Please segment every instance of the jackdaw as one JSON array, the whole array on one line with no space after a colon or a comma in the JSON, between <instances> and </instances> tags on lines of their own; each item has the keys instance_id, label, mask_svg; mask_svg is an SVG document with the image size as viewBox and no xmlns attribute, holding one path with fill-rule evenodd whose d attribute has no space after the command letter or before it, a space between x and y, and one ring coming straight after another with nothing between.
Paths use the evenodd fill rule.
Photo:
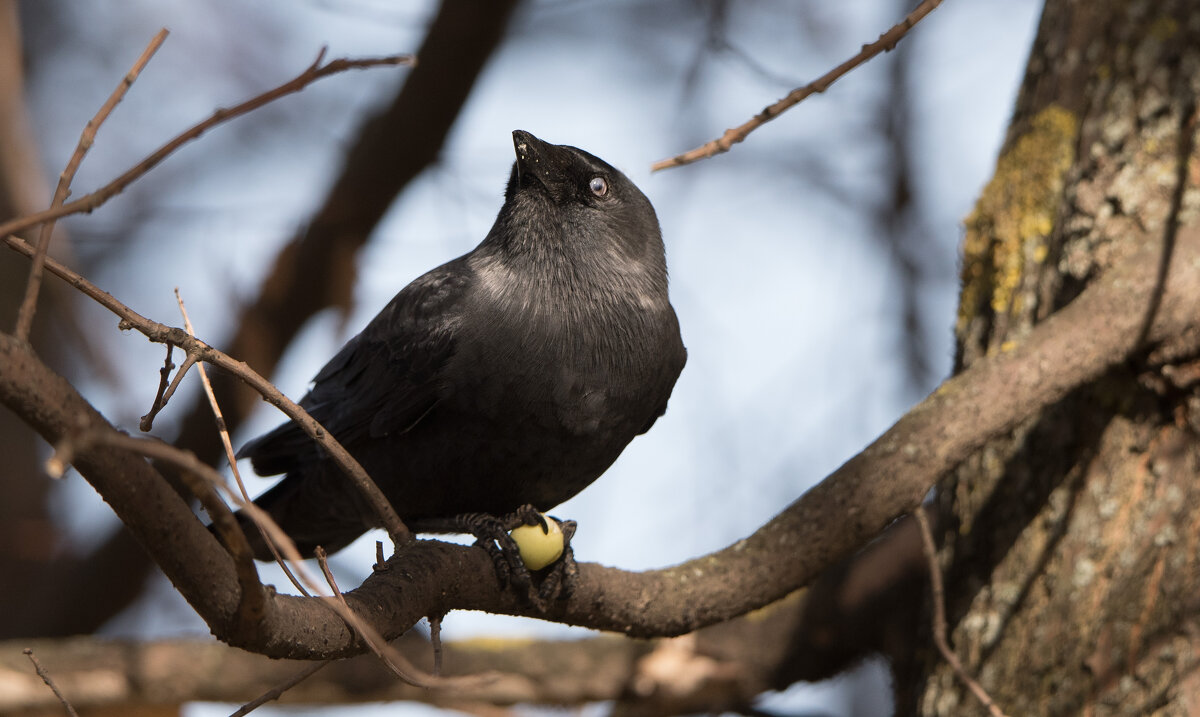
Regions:
<instances>
[{"instance_id":1,"label":"jackdaw","mask_svg":"<svg viewBox=\"0 0 1200 717\"><path fill-rule=\"evenodd\" d=\"M513 132L516 157L501 209L490 232L474 250L423 275L407 286L322 368L301 404L359 461L410 528L420 532L464 514L510 515L530 506L544 512L578 493L606 470L635 436L646 432L663 413L686 358L675 313L669 301L667 271L659 224L650 202L624 174L590 153L571 146L549 144L520 129ZM357 490L302 429L291 421L246 444L240 451L261 475L287 474L280 482L256 500L308 556L320 545L331 554L379 523ZM246 531L257 559L272 559L257 530Z\"/></svg>"}]
</instances>

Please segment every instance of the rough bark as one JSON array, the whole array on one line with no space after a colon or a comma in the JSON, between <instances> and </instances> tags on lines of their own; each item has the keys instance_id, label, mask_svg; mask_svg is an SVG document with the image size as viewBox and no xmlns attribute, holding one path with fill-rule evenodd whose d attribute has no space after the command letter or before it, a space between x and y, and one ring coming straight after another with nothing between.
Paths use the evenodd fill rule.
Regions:
<instances>
[{"instance_id":1,"label":"rough bark","mask_svg":"<svg viewBox=\"0 0 1200 717\"><path fill-rule=\"evenodd\" d=\"M951 641L963 662L1008 715L1185 715L1200 709L1196 669L1200 654L1200 480L1200 404L1196 352L1182 347L1133 359L1071 392L978 452L940 486L938 502ZM994 174L967 223L960 311L957 330L960 371L1009 350L1098 276L1149 246L1162 247L1162 276L1170 264L1196 260L1176 252L1179 237L1200 225L1195 103L1200 88L1200 5L1190 1L1126 2L1047 1L1010 131ZM930 715L987 714L932 649L911 662L898 713ZM1153 297L1140 309L1149 317L1160 309Z\"/></svg>"}]
</instances>

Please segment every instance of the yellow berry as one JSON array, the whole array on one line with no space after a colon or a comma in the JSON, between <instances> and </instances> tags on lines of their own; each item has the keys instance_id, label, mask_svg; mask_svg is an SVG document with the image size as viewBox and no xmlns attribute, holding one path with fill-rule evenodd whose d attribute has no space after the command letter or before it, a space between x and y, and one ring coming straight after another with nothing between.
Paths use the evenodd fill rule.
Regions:
<instances>
[{"instance_id":1,"label":"yellow berry","mask_svg":"<svg viewBox=\"0 0 1200 717\"><path fill-rule=\"evenodd\" d=\"M542 515L549 529L544 531L541 525L523 525L511 530L510 535L518 546L520 557L528 569L536 571L548 566L558 559L564 553L564 537L558 522L548 516Z\"/></svg>"}]
</instances>

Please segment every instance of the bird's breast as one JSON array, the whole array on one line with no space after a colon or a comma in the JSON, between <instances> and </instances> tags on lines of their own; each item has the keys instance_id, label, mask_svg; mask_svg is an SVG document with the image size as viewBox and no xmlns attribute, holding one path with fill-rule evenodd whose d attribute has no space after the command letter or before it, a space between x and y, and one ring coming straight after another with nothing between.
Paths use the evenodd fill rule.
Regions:
<instances>
[{"instance_id":1,"label":"bird's breast","mask_svg":"<svg viewBox=\"0 0 1200 717\"><path fill-rule=\"evenodd\" d=\"M621 312L599 311L563 314L550 319L543 313L516 314L498 311L475 326L476 340L462 342L454 360L458 365L451 375L466 377L462 384L453 388L459 400L470 403L471 410L490 414L490 420L532 422L578 435L635 430L648 419L648 402L655 401L663 379L661 339L653 329L657 322L626 312L627 321L620 320Z\"/></svg>"}]
</instances>

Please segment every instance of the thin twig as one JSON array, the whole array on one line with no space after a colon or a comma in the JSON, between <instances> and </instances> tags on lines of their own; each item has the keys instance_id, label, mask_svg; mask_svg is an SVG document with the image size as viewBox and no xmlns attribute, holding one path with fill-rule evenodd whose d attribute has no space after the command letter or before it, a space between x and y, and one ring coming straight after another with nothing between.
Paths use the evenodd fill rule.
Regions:
<instances>
[{"instance_id":1,"label":"thin twig","mask_svg":"<svg viewBox=\"0 0 1200 717\"><path fill-rule=\"evenodd\" d=\"M302 682L317 672L333 662L333 660L324 660L306 667L287 680L277 685L241 707L230 715L230 717L243 717L264 704L277 699L288 690Z\"/></svg>"},{"instance_id":2,"label":"thin twig","mask_svg":"<svg viewBox=\"0 0 1200 717\"><path fill-rule=\"evenodd\" d=\"M969 675L957 655L950 647L947 637L947 625L944 602L944 590L941 571L937 557L937 549L927 515L922 507L912 513L918 524L921 533L923 548L928 564L931 588L931 600L933 604L933 637L937 648L958 678L974 695L989 712L992 717L1006 717L983 687Z\"/></svg>"},{"instance_id":3,"label":"thin twig","mask_svg":"<svg viewBox=\"0 0 1200 717\"><path fill-rule=\"evenodd\" d=\"M441 637L442 615L432 615L428 617L430 629L430 635L433 652L433 667L432 672L435 676L440 675L442 671L443 655L443 645Z\"/></svg>"},{"instance_id":4,"label":"thin twig","mask_svg":"<svg viewBox=\"0 0 1200 717\"><path fill-rule=\"evenodd\" d=\"M860 52L811 83L792 91L782 99L766 107L748 121L738 127L726 130L722 136L677 156L655 162L651 167L652 172L688 164L729 151L733 145L741 142L753 131L814 94L822 93L837 80L876 55L894 48L910 29L941 4L942 0L923 0L905 19L882 34L877 41L864 45Z\"/></svg>"},{"instance_id":5,"label":"thin twig","mask_svg":"<svg viewBox=\"0 0 1200 717\"><path fill-rule=\"evenodd\" d=\"M225 452L227 462L243 499L247 502L251 500L242 479L224 418L205 368L202 363L197 367L210 407L213 412L216 424ZM265 542L280 568L302 595L311 596L290 569L274 544L269 538L265 529L255 523ZM174 291L186 330L190 336L194 337L195 333L179 290L175 287Z\"/></svg>"},{"instance_id":6,"label":"thin twig","mask_svg":"<svg viewBox=\"0 0 1200 717\"><path fill-rule=\"evenodd\" d=\"M167 405L191 367L197 363L197 357L193 354L187 354L178 370L168 386L156 399L155 403L147 414L140 419L139 429L144 432L149 432L153 427L153 422L157 416Z\"/></svg>"},{"instance_id":7,"label":"thin twig","mask_svg":"<svg viewBox=\"0 0 1200 717\"><path fill-rule=\"evenodd\" d=\"M169 32L164 28L157 33L108 99L92 119L86 124L79 141L60 178L53 197L50 210L60 209L70 192L70 185L85 155L94 142L97 131L140 74L143 69L165 40ZM28 340L36 308L43 272L44 260L47 254L55 223L52 219L42 224L35 254L30 269L24 297L19 310L15 333L16 337L24 341Z\"/></svg>"},{"instance_id":8,"label":"thin twig","mask_svg":"<svg viewBox=\"0 0 1200 717\"><path fill-rule=\"evenodd\" d=\"M164 394L171 376L171 372L175 367L172 358L174 346L166 343L166 356L163 367L159 371L160 379L156 394L149 412L140 419L139 425L140 431L147 432L151 430L153 419L165 405Z\"/></svg>"},{"instance_id":9,"label":"thin twig","mask_svg":"<svg viewBox=\"0 0 1200 717\"><path fill-rule=\"evenodd\" d=\"M322 66L318 63L324 58L324 48L314 63L293 79L231 108L217 110L207 119L200 122L167 142L133 167L103 187L76 200L58 207L0 223L0 236L8 235L38 224L72 214L91 212L124 189L186 143L200 137L204 132L221 123L250 112L281 97L298 92L318 79L348 70L390 65L414 65L416 59L411 55L397 55L375 58L333 60Z\"/></svg>"},{"instance_id":10,"label":"thin twig","mask_svg":"<svg viewBox=\"0 0 1200 717\"><path fill-rule=\"evenodd\" d=\"M78 717L77 712L56 685L49 672L44 669L30 648L25 648L23 652L33 664L38 675L60 701L67 713L72 717Z\"/></svg>"},{"instance_id":11,"label":"thin twig","mask_svg":"<svg viewBox=\"0 0 1200 717\"><path fill-rule=\"evenodd\" d=\"M261 395L264 400L278 408L320 445L363 495L397 546L409 542L414 538L386 498L354 457L304 409L243 362L236 360L190 335L182 329L158 323L137 313L80 275L47 256L45 263L46 268L119 317L121 330L135 329L153 342L174 344L185 351L190 359L204 361L235 375ZM34 250L29 243L14 235L4 236L5 244L30 257Z\"/></svg>"},{"instance_id":12,"label":"thin twig","mask_svg":"<svg viewBox=\"0 0 1200 717\"><path fill-rule=\"evenodd\" d=\"M498 675L494 673L485 673L468 677L445 678L423 672L410 663L404 656L385 641L381 635L363 621L348 605L328 566L326 552L318 546L316 553L318 563L334 597L326 599L326 604L330 605L359 635L372 651L395 675L408 684L426 688L465 687L470 684L475 686L493 681Z\"/></svg>"}]
</instances>

